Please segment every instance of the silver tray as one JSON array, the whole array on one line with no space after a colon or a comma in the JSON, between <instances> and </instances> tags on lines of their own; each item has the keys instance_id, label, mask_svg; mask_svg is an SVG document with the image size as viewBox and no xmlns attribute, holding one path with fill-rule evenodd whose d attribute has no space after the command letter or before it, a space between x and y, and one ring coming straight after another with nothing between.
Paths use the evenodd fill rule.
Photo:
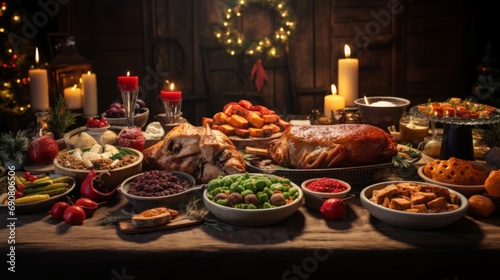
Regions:
<instances>
[{"instance_id":1,"label":"silver tray","mask_svg":"<svg viewBox=\"0 0 500 280\"><path fill-rule=\"evenodd\" d=\"M255 157L245 157L246 168L248 172L263 173L273 174L287 178L299 185L304 181L309 179L321 177L327 177L334 178L348 182L352 186L363 186L384 180L390 173L392 168L395 168L394 164L391 160L375 164L362 166L316 169L296 169L283 167L278 165L270 158L263 158L253 156ZM422 156L420 152L416 150L403 145L398 145L398 150L403 152L408 149L411 149L415 152L416 156L405 160L410 166L420 160Z\"/></svg>"},{"instance_id":2,"label":"silver tray","mask_svg":"<svg viewBox=\"0 0 500 280\"><path fill-rule=\"evenodd\" d=\"M428 120L440 123L451 125L467 125L471 126L478 125L492 124L495 123L500 122L500 109L496 109L489 118L464 118L446 117L430 116L423 113L418 110L418 106L424 105L426 104L420 104L422 105L417 105L411 108L410 111L411 114Z\"/></svg>"}]
</instances>

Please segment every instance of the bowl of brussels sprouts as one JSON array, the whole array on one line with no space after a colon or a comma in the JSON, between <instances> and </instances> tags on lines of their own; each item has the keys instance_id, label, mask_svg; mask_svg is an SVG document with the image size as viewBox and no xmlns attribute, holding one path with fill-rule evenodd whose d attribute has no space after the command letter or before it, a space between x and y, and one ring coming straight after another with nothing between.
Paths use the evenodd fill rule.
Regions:
<instances>
[{"instance_id":1,"label":"bowl of brussels sprouts","mask_svg":"<svg viewBox=\"0 0 500 280\"><path fill-rule=\"evenodd\" d=\"M219 219L228 223L241 226L256 227L265 226L281 222L293 215L300 207L303 203L304 197L303 190L289 179L279 176L270 174L250 173L243 173L224 176L220 176L208 182L207 186L203 193L203 200L205 205L210 212Z\"/></svg>"}]
</instances>

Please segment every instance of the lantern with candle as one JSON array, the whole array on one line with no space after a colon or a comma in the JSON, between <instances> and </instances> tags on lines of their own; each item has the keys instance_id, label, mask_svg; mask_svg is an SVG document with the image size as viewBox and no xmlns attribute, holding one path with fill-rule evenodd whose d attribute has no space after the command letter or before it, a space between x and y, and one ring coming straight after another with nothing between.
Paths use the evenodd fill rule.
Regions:
<instances>
[{"instance_id":1,"label":"lantern with candle","mask_svg":"<svg viewBox=\"0 0 500 280\"><path fill-rule=\"evenodd\" d=\"M333 94L326 95L324 98L324 115L328 117L333 116L339 112L337 111L344 109L345 107L345 99L344 97L337 94L337 90L335 85L333 83L331 86L331 93Z\"/></svg>"},{"instance_id":2,"label":"lantern with candle","mask_svg":"<svg viewBox=\"0 0 500 280\"><path fill-rule=\"evenodd\" d=\"M162 101L164 107L165 113L165 120L167 124L178 123L180 117L182 113L181 111L182 103L182 91L175 89L174 83L170 83L170 90L162 90L160 93L160 97Z\"/></svg>"},{"instance_id":3,"label":"lantern with candle","mask_svg":"<svg viewBox=\"0 0 500 280\"><path fill-rule=\"evenodd\" d=\"M36 48L35 55L35 59L37 68L28 70L29 77L31 106L34 111L46 111L50 108L49 101L49 90L48 77L47 70L38 68L39 60L39 55L38 48Z\"/></svg>"},{"instance_id":4,"label":"lantern with candle","mask_svg":"<svg viewBox=\"0 0 500 280\"><path fill-rule=\"evenodd\" d=\"M359 77L359 60L355 58L350 58L351 52L350 47L346 44L344 47L345 58L338 59L338 88L339 94L345 98L345 105L348 107L354 107L357 105L353 102L358 99Z\"/></svg>"}]
</instances>

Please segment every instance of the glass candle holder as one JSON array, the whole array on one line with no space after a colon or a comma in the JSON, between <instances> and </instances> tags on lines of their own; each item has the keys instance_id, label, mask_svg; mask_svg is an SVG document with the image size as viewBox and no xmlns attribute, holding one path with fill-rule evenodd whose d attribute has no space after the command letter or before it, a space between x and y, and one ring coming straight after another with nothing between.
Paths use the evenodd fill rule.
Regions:
<instances>
[{"instance_id":1,"label":"glass candle holder","mask_svg":"<svg viewBox=\"0 0 500 280\"><path fill-rule=\"evenodd\" d=\"M139 91L138 84L138 76L119 76L118 79L118 88L121 93L122 102L124 106L126 112L127 124L128 128L133 128L134 126L135 105L136 103Z\"/></svg>"},{"instance_id":2,"label":"glass candle holder","mask_svg":"<svg viewBox=\"0 0 500 280\"><path fill-rule=\"evenodd\" d=\"M167 124L178 123L182 112L181 110L182 106L182 95L180 91L175 91L169 90L171 91L161 91L160 97L162 101L165 112L165 121Z\"/></svg>"}]
</instances>

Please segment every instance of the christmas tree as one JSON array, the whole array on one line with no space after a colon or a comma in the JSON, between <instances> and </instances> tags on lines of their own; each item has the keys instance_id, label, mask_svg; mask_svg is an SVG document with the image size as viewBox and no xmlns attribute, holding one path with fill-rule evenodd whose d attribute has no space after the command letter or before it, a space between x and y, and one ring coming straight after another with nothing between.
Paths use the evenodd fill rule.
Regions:
<instances>
[{"instance_id":1,"label":"christmas tree","mask_svg":"<svg viewBox=\"0 0 500 280\"><path fill-rule=\"evenodd\" d=\"M22 6L22 1L1 1L0 20L0 67L1 71L0 78L0 117L5 118L16 117L14 118L22 117L30 113L29 104L30 94L28 80L28 71L31 65L34 60L35 44L34 40L18 40L23 37L23 17L28 18L29 16Z\"/></svg>"}]
</instances>

